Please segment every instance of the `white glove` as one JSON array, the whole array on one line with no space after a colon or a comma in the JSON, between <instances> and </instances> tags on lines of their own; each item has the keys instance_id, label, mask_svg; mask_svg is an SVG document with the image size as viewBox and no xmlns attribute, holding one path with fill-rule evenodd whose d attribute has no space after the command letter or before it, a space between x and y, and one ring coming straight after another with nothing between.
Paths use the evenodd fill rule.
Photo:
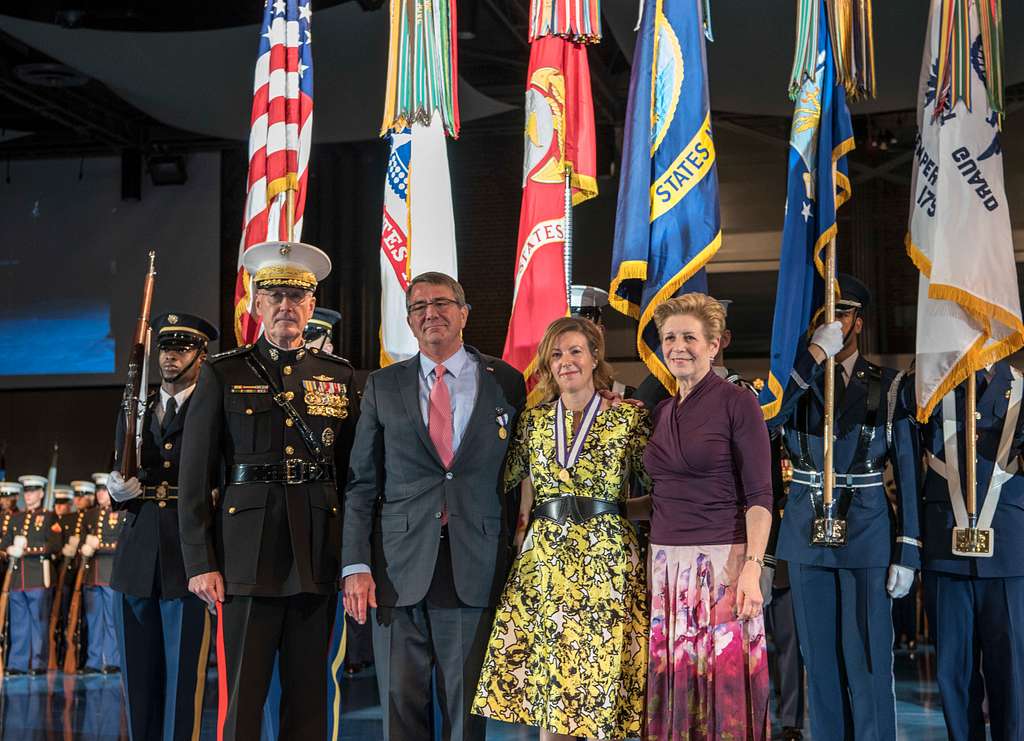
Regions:
<instances>
[{"instance_id":1,"label":"white glove","mask_svg":"<svg viewBox=\"0 0 1024 741\"><path fill-rule=\"evenodd\" d=\"M19 549L24 550L28 544L26 536L22 535L16 535L13 541L13 545Z\"/></svg>"},{"instance_id":2,"label":"white glove","mask_svg":"<svg viewBox=\"0 0 1024 741\"><path fill-rule=\"evenodd\" d=\"M95 552L95 548L88 543L81 546L80 553L86 558L91 558Z\"/></svg>"},{"instance_id":3,"label":"white glove","mask_svg":"<svg viewBox=\"0 0 1024 741\"><path fill-rule=\"evenodd\" d=\"M771 604L773 597L774 567L766 566L762 566L759 582L760 590L762 595L763 601L762 609L766 609Z\"/></svg>"},{"instance_id":4,"label":"white glove","mask_svg":"<svg viewBox=\"0 0 1024 741\"><path fill-rule=\"evenodd\" d=\"M122 502L127 501L138 496L142 493L142 486L137 477L132 477L126 480L122 477L118 471L114 471L109 474L107 484L107 488L111 498L118 502Z\"/></svg>"},{"instance_id":5,"label":"white glove","mask_svg":"<svg viewBox=\"0 0 1024 741\"><path fill-rule=\"evenodd\" d=\"M886 588L891 598L896 599L904 597L909 593L914 581L915 570L898 564L893 564L889 566Z\"/></svg>"},{"instance_id":6,"label":"white glove","mask_svg":"<svg viewBox=\"0 0 1024 741\"><path fill-rule=\"evenodd\" d=\"M21 558L25 549L20 548L16 545L12 545L7 547L6 552L9 557L17 559Z\"/></svg>"},{"instance_id":7,"label":"white glove","mask_svg":"<svg viewBox=\"0 0 1024 741\"><path fill-rule=\"evenodd\" d=\"M76 555L77 546L72 544L69 539L69 542L62 547L62 555L67 558L72 558Z\"/></svg>"},{"instance_id":8,"label":"white glove","mask_svg":"<svg viewBox=\"0 0 1024 741\"><path fill-rule=\"evenodd\" d=\"M100 543L99 539L96 535L90 534L86 536L85 545L89 546L94 551L99 547Z\"/></svg>"},{"instance_id":9,"label":"white glove","mask_svg":"<svg viewBox=\"0 0 1024 741\"><path fill-rule=\"evenodd\" d=\"M842 349L844 340L840 321L836 321L820 326L814 331L810 343L816 345L826 354L826 357L834 357Z\"/></svg>"},{"instance_id":10,"label":"white glove","mask_svg":"<svg viewBox=\"0 0 1024 741\"><path fill-rule=\"evenodd\" d=\"M68 545L72 547L76 551L80 543L80 536L76 534L71 536L68 541Z\"/></svg>"}]
</instances>

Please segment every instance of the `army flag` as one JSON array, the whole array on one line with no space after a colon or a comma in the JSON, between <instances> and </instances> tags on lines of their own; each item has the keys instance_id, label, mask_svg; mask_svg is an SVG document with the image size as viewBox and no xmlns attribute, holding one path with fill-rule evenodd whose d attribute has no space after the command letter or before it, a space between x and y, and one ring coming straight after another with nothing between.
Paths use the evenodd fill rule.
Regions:
<instances>
[{"instance_id":1,"label":"army flag","mask_svg":"<svg viewBox=\"0 0 1024 741\"><path fill-rule=\"evenodd\" d=\"M381 302L380 367L411 357L418 352L417 342L406 321L406 290L412 277L425 271L439 271L457 278L457 259L455 245L455 231L444 126L436 112L430 126L414 124L390 135L390 150L385 185L380 258L382 294Z\"/></svg>"},{"instance_id":2,"label":"army flag","mask_svg":"<svg viewBox=\"0 0 1024 741\"><path fill-rule=\"evenodd\" d=\"M512 312L502 358L525 374L531 404L540 401L534 393L537 347L548 325L554 320L568 314L567 284L564 260L566 207L566 172L570 178L573 206L597 195L594 115L586 46L561 37L548 35L532 42L527 85L523 193L518 235Z\"/></svg>"},{"instance_id":3,"label":"army flag","mask_svg":"<svg viewBox=\"0 0 1024 741\"><path fill-rule=\"evenodd\" d=\"M919 281L915 375L919 419L925 421L942 398L975 371L1006 356L1024 346L1024 334L999 135L999 112L991 104L1000 97L986 93L988 52L974 4L961 0L933 0L919 83L918 135L915 148L915 164L906 250L920 272Z\"/></svg>"},{"instance_id":4,"label":"army flag","mask_svg":"<svg viewBox=\"0 0 1024 741\"><path fill-rule=\"evenodd\" d=\"M706 288L703 269L720 247L721 239L716 154L711 125L701 0L645 0L634 56L627 109L622 168L616 218L609 302L619 311L638 320L637 349L642 360L667 389L675 391L675 382L660 356L660 344L653 321L654 308L693 278L697 289Z\"/></svg>"},{"instance_id":5,"label":"army flag","mask_svg":"<svg viewBox=\"0 0 1024 741\"><path fill-rule=\"evenodd\" d=\"M234 322L236 341L240 344L255 342L262 330L259 317L253 314L253 281L241 265L245 251L255 244L271 240L299 240L306 194L313 119L313 73L310 0L266 0L255 69L249 145L248 184L236 278ZM287 217L289 197L293 203L294 229L288 234Z\"/></svg>"},{"instance_id":6,"label":"army flag","mask_svg":"<svg viewBox=\"0 0 1024 741\"><path fill-rule=\"evenodd\" d=\"M382 134L391 140L385 185L380 257L381 287L380 366L409 358L419 350L408 324L405 292L411 278L426 271L438 271L457 278L457 256L446 135L457 138L459 131L456 0L391 0L388 69Z\"/></svg>"},{"instance_id":7,"label":"army flag","mask_svg":"<svg viewBox=\"0 0 1024 741\"><path fill-rule=\"evenodd\" d=\"M844 86L836 73L825 0L820 0L816 38L817 58L813 76L803 75L796 93L789 150L787 196L772 332L769 379L759 398L765 418L770 419L778 413L784 389L792 371L795 353L824 297L824 249L837 232L836 211L851 195L846 156L854 147L852 127Z\"/></svg>"}]
</instances>

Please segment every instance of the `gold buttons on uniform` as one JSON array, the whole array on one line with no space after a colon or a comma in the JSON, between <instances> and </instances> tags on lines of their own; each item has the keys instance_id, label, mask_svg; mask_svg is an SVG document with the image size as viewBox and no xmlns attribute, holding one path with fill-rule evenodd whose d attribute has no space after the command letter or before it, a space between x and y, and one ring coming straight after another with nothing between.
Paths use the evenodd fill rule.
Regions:
<instances>
[{"instance_id":1,"label":"gold buttons on uniform","mask_svg":"<svg viewBox=\"0 0 1024 741\"><path fill-rule=\"evenodd\" d=\"M233 506L228 509L228 513L230 514L234 514L236 511L236 507Z\"/></svg>"},{"instance_id":2,"label":"gold buttons on uniform","mask_svg":"<svg viewBox=\"0 0 1024 741\"><path fill-rule=\"evenodd\" d=\"M292 367L287 365L283 366L282 371L284 375L290 375L292 372Z\"/></svg>"},{"instance_id":3,"label":"gold buttons on uniform","mask_svg":"<svg viewBox=\"0 0 1024 741\"><path fill-rule=\"evenodd\" d=\"M286 391L284 395L287 401L291 401L294 397L294 392L290 391Z\"/></svg>"},{"instance_id":4,"label":"gold buttons on uniform","mask_svg":"<svg viewBox=\"0 0 1024 741\"><path fill-rule=\"evenodd\" d=\"M976 411L975 414L975 418L976 420L980 420L982 416L981 413L981 412Z\"/></svg>"},{"instance_id":5,"label":"gold buttons on uniform","mask_svg":"<svg viewBox=\"0 0 1024 741\"><path fill-rule=\"evenodd\" d=\"M173 448L173 443L171 442L166 442L164 445L164 449L167 450L172 450Z\"/></svg>"},{"instance_id":6,"label":"gold buttons on uniform","mask_svg":"<svg viewBox=\"0 0 1024 741\"><path fill-rule=\"evenodd\" d=\"M287 455L293 455L294 453L294 449L293 447L289 445L290 446L286 446L284 450Z\"/></svg>"},{"instance_id":7,"label":"gold buttons on uniform","mask_svg":"<svg viewBox=\"0 0 1024 741\"><path fill-rule=\"evenodd\" d=\"M167 502L165 501L159 501L158 503L158 507L160 508L164 508L167 506Z\"/></svg>"},{"instance_id":8,"label":"gold buttons on uniform","mask_svg":"<svg viewBox=\"0 0 1024 741\"><path fill-rule=\"evenodd\" d=\"M250 408L246 408L245 413L247 415L251 415L253 414L253 410Z\"/></svg>"},{"instance_id":9,"label":"gold buttons on uniform","mask_svg":"<svg viewBox=\"0 0 1024 741\"><path fill-rule=\"evenodd\" d=\"M172 464L172 462L168 460L163 461L163 466L166 470L167 469L171 468Z\"/></svg>"},{"instance_id":10,"label":"gold buttons on uniform","mask_svg":"<svg viewBox=\"0 0 1024 741\"><path fill-rule=\"evenodd\" d=\"M285 424L287 427L291 427L295 424L291 418L286 418L285 420Z\"/></svg>"}]
</instances>

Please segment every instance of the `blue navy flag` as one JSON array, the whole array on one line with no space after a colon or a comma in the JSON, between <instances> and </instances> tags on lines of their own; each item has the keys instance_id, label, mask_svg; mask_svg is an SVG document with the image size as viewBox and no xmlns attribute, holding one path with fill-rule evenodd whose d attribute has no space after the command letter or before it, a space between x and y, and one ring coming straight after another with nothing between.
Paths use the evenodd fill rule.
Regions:
<instances>
[{"instance_id":1,"label":"blue navy flag","mask_svg":"<svg viewBox=\"0 0 1024 741\"><path fill-rule=\"evenodd\" d=\"M721 240L716 153L712 137L701 0L645 0L631 77L613 253L609 301L617 310L638 320L637 346L641 359L668 390L675 390L675 382L661 358L658 336L652 320L655 306L676 294L685 283L688 290L706 291L705 265L718 250Z\"/></svg>"},{"instance_id":2,"label":"blue navy flag","mask_svg":"<svg viewBox=\"0 0 1024 741\"><path fill-rule=\"evenodd\" d=\"M759 396L765 418L769 420L779 412L784 389L792 370L796 350L824 298L824 248L837 232L836 211L851 195L846 156L854 147L851 121L842 84L837 81L825 5L823 0L819 17L818 52L814 78L804 77L796 100L790 139L787 198L771 343L771 368L767 384Z\"/></svg>"}]
</instances>

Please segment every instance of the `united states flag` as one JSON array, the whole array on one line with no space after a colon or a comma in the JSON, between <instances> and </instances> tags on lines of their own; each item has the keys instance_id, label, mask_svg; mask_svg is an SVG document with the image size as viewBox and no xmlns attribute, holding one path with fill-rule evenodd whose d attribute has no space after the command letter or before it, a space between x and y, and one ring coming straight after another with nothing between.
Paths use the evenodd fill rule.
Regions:
<instances>
[{"instance_id":1,"label":"united states flag","mask_svg":"<svg viewBox=\"0 0 1024 741\"><path fill-rule=\"evenodd\" d=\"M300 238L307 182L307 173L313 118L313 75L311 43L311 0L266 0L254 84L249 147L249 164L246 201L235 288L235 333L238 344L254 342L260 334L260 320L252 312L253 285L242 265L242 256L248 248L261 242L280 239L296 241ZM287 234L287 190L294 190L295 213L293 234Z\"/></svg>"}]
</instances>

